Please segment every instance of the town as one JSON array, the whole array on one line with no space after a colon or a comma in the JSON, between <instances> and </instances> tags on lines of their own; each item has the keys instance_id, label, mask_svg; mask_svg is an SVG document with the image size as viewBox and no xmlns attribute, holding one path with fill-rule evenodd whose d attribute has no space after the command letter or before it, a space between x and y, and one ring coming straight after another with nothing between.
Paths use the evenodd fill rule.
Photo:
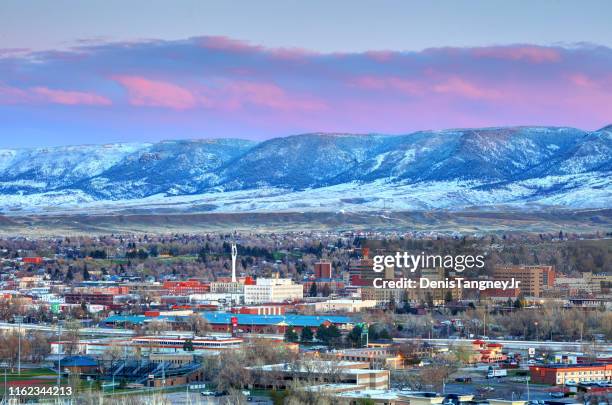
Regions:
<instances>
[{"instance_id":1,"label":"town","mask_svg":"<svg viewBox=\"0 0 612 405\"><path fill-rule=\"evenodd\" d=\"M407 232L325 232L107 235L48 238L3 237L0 241L1 282L0 301L0 357L4 370L3 398L37 397L35 387L45 387L59 402L68 390L83 403L99 403L101 399L142 398L142 403L183 403L428 404L583 404L606 400L612 393L612 273L610 234L544 234L472 235ZM374 255L392 255L400 251L433 254L481 254L485 266L458 272L440 267L411 272L385 264L383 271L374 271ZM492 288L460 288L467 281ZM420 288L406 288L401 279L412 281ZM378 288L376 279L385 281L385 288Z\"/></svg>"}]
</instances>

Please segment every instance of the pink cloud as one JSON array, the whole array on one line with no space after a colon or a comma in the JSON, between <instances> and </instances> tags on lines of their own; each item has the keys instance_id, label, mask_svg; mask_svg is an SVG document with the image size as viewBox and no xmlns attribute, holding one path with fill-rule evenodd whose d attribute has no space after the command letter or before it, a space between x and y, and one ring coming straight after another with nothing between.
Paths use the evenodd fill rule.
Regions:
<instances>
[{"instance_id":1,"label":"pink cloud","mask_svg":"<svg viewBox=\"0 0 612 405\"><path fill-rule=\"evenodd\" d=\"M199 100L193 93L186 89L177 85L168 82L156 80L152 80L137 76L116 76L112 78L125 87L128 93L128 99L129 103L135 106L164 107L178 110L182 110L194 108L203 100Z\"/></svg>"},{"instance_id":2,"label":"pink cloud","mask_svg":"<svg viewBox=\"0 0 612 405\"><path fill-rule=\"evenodd\" d=\"M5 104L42 104L47 103L52 104L73 105L108 106L112 104L111 100L103 96L89 92L61 90L59 89L51 89L47 87L35 87L27 89L20 89L15 87L0 85L0 103Z\"/></svg>"},{"instance_id":3,"label":"pink cloud","mask_svg":"<svg viewBox=\"0 0 612 405\"><path fill-rule=\"evenodd\" d=\"M495 99L501 97L501 92L492 86L486 86L478 85L466 79L456 76L446 77L439 74L433 73L428 77L421 78L420 80L396 77L361 76L351 81L350 84L364 90L385 92L392 91L412 96L424 96L431 93L445 94L454 95L466 98L475 99Z\"/></svg>"},{"instance_id":4,"label":"pink cloud","mask_svg":"<svg viewBox=\"0 0 612 405\"><path fill-rule=\"evenodd\" d=\"M534 63L557 62L561 60L561 54L556 49L543 47L531 46L509 46L505 47L491 47L477 48L473 49L473 54L478 57L493 58L512 60L527 60Z\"/></svg>"},{"instance_id":5,"label":"pink cloud","mask_svg":"<svg viewBox=\"0 0 612 405\"><path fill-rule=\"evenodd\" d=\"M70 91L54 89L50 89L46 87L36 87L31 90L33 94L40 96L43 99L52 103L68 105L90 105L107 106L112 104L111 100L105 97L90 92Z\"/></svg>"},{"instance_id":6,"label":"pink cloud","mask_svg":"<svg viewBox=\"0 0 612 405\"><path fill-rule=\"evenodd\" d=\"M433 90L438 93L449 93L458 95L466 98L477 99L497 99L503 94L491 87L479 86L469 81L459 77L452 77L433 86Z\"/></svg>"},{"instance_id":7,"label":"pink cloud","mask_svg":"<svg viewBox=\"0 0 612 405\"><path fill-rule=\"evenodd\" d=\"M591 87L595 85L594 81L586 75L581 73L570 74L569 77L570 81L574 84L581 87Z\"/></svg>"},{"instance_id":8,"label":"pink cloud","mask_svg":"<svg viewBox=\"0 0 612 405\"><path fill-rule=\"evenodd\" d=\"M28 99L28 94L26 91L13 87L4 85L0 82L0 103L5 104L14 104L26 102Z\"/></svg>"},{"instance_id":9,"label":"pink cloud","mask_svg":"<svg viewBox=\"0 0 612 405\"><path fill-rule=\"evenodd\" d=\"M225 104L231 108L239 108L246 104L250 104L262 107L284 111L295 110L302 110L311 111L324 109L326 106L323 101L313 98L296 95L287 94L285 90L275 84L262 82L238 81L234 81L225 86L222 92L228 97ZM219 98L223 98L222 94Z\"/></svg>"}]
</instances>

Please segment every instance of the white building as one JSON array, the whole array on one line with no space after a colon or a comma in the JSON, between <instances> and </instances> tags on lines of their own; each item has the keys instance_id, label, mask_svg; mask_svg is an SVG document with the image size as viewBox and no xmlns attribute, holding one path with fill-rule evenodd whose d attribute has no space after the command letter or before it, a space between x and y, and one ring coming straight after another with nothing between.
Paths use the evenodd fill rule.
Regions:
<instances>
[{"instance_id":1,"label":"white building","mask_svg":"<svg viewBox=\"0 0 612 405\"><path fill-rule=\"evenodd\" d=\"M271 278L258 278L256 281L256 285L244 285L244 295L245 305L278 302L284 302L304 299L303 298L303 286L300 284L295 284L291 279Z\"/></svg>"},{"instance_id":2,"label":"white building","mask_svg":"<svg viewBox=\"0 0 612 405\"><path fill-rule=\"evenodd\" d=\"M320 302L314 303L315 312L319 313L322 312L349 312L349 313L362 311L363 309L372 308L376 307L378 301L374 300L346 299L336 299Z\"/></svg>"}]
</instances>

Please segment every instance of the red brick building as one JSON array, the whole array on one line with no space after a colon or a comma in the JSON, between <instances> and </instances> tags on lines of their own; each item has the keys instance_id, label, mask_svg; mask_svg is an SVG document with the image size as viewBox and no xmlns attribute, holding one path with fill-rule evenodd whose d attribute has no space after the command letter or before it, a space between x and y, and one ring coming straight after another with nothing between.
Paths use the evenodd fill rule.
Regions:
<instances>
[{"instance_id":1,"label":"red brick building","mask_svg":"<svg viewBox=\"0 0 612 405\"><path fill-rule=\"evenodd\" d=\"M43 262L43 258L41 257L26 257L22 259L23 263L34 264L42 264Z\"/></svg>"},{"instance_id":2,"label":"red brick building","mask_svg":"<svg viewBox=\"0 0 612 405\"><path fill-rule=\"evenodd\" d=\"M318 279L331 279L332 277L332 266L331 262L327 261L321 261L314 264L314 270L315 278Z\"/></svg>"},{"instance_id":3,"label":"red brick building","mask_svg":"<svg viewBox=\"0 0 612 405\"><path fill-rule=\"evenodd\" d=\"M69 293L64 296L66 304L79 304L84 303L88 304L97 305L112 306L114 302L114 294L105 294L93 293L89 294L85 293Z\"/></svg>"},{"instance_id":4,"label":"red brick building","mask_svg":"<svg viewBox=\"0 0 612 405\"><path fill-rule=\"evenodd\" d=\"M594 363L596 364L566 364L540 365L530 366L530 371L531 381L539 384L562 385L568 382L578 383L587 382L612 381L612 364Z\"/></svg>"},{"instance_id":5,"label":"red brick building","mask_svg":"<svg viewBox=\"0 0 612 405\"><path fill-rule=\"evenodd\" d=\"M193 294L199 294L206 293L210 292L210 284L202 282L198 280L189 280L185 281L165 281L162 288L170 294L176 295Z\"/></svg>"}]
</instances>

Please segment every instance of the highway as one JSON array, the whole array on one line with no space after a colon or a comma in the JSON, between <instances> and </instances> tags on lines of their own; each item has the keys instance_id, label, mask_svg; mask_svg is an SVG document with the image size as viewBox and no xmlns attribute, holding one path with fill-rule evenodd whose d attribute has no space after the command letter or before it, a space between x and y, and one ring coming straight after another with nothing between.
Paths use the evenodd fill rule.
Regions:
<instances>
[{"instance_id":1,"label":"highway","mask_svg":"<svg viewBox=\"0 0 612 405\"><path fill-rule=\"evenodd\" d=\"M501 340L491 339L485 341L489 343L498 343L503 345L505 349L526 351L529 348L542 349L558 351L565 351L580 352L585 350L585 348L593 348L593 342L575 342L539 341L502 340ZM417 340L430 343L435 346L453 346L469 344L475 339L435 339L395 338L394 341L399 343L404 342L411 342ZM612 354L612 344L608 343L596 343L595 346L597 352L604 354Z\"/></svg>"}]
</instances>

